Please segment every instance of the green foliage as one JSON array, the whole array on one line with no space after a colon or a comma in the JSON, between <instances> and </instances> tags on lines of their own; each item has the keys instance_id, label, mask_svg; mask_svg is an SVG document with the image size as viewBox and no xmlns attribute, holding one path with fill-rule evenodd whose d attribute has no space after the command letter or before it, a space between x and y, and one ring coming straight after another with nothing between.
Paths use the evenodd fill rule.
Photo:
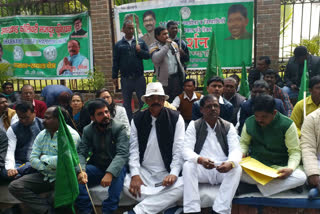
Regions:
<instances>
[{"instance_id":1,"label":"green foliage","mask_svg":"<svg viewBox=\"0 0 320 214\"><path fill-rule=\"evenodd\" d=\"M280 26L280 35L282 35L289 26L290 26L292 18L293 12L293 6L291 5L281 5L281 17L280 21L281 19Z\"/></svg>"},{"instance_id":2,"label":"green foliage","mask_svg":"<svg viewBox=\"0 0 320 214\"><path fill-rule=\"evenodd\" d=\"M95 91L102 89L105 85L105 74L97 69L95 68L93 72L90 70L88 73L88 77L87 81L86 81L82 83L82 87L87 88L90 92Z\"/></svg>"},{"instance_id":3,"label":"green foliage","mask_svg":"<svg viewBox=\"0 0 320 214\"><path fill-rule=\"evenodd\" d=\"M12 75L13 66L11 64L7 63L0 63L0 81L1 83L7 81Z\"/></svg>"},{"instance_id":4,"label":"green foliage","mask_svg":"<svg viewBox=\"0 0 320 214\"><path fill-rule=\"evenodd\" d=\"M294 44L291 46L295 47L300 46L305 46L308 50L309 53L313 55L320 56L320 37L318 36L317 36L313 37L313 38L309 40L310 39L302 39L300 43L298 44Z\"/></svg>"}]
</instances>

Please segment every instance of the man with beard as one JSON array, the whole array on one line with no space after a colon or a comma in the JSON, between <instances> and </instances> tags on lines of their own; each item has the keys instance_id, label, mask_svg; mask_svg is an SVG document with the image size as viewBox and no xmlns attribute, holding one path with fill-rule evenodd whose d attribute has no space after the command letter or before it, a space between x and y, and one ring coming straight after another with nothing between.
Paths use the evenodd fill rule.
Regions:
<instances>
[{"instance_id":1,"label":"man with beard","mask_svg":"<svg viewBox=\"0 0 320 214\"><path fill-rule=\"evenodd\" d=\"M31 208L31 213L38 214L42 214L49 213L47 214L55 213L53 207L53 198L50 196L46 198L39 194L54 190L56 177L56 172L58 153L58 134L57 132L59 128L59 111L58 107L54 106L47 109L44 116L43 123L45 129L40 132L35 139L30 157L31 166L39 172L25 175L18 179L11 182L8 188L10 193L16 198ZM79 134L68 125L68 129L76 145L81 141ZM58 208L56 213L69 213L64 206L63 208ZM67 112L61 108L64 118L67 118Z\"/></svg>"},{"instance_id":2,"label":"man with beard","mask_svg":"<svg viewBox=\"0 0 320 214\"><path fill-rule=\"evenodd\" d=\"M252 109L256 97L257 97L264 94L269 94L269 87L268 83L263 80L259 80L255 82L251 91L251 99L250 99L245 102L241 104L240 111L240 117L239 122L240 124L238 130L239 130L239 134L241 134L242 128L247 118L254 114L253 109L253 107ZM284 108L283 104L281 100L275 98L275 107L278 112L283 114L287 117L287 113Z\"/></svg>"},{"instance_id":3,"label":"man with beard","mask_svg":"<svg viewBox=\"0 0 320 214\"><path fill-rule=\"evenodd\" d=\"M248 155L266 165L278 171L279 176L268 183L264 185L259 184L250 176L244 171L240 180L245 183L239 185L238 194L242 194L257 191L266 197L280 192L298 187L304 184L307 177L299 165L301 160L301 150L299 144L299 139L296 126L292 120L280 113L275 108L275 99L269 95L261 95L256 98L253 107L254 115L248 118L245 123L241 136L240 143L243 155Z\"/></svg>"},{"instance_id":4,"label":"man with beard","mask_svg":"<svg viewBox=\"0 0 320 214\"><path fill-rule=\"evenodd\" d=\"M70 55L71 56L65 57L59 62L59 63L57 67L57 75L63 75L67 76L74 75L85 75L89 70L89 61L85 56L81 55L80 50L80 42L76 40L70 40L69 39L67 48Z\"/></svg>"},{"instance_id":5,"label":"man with beard","mask_svg":"<svg viewBox=\"0 0 320 214\"><path fill-rule=\"evenodd\" d=\"M110 106L104 99L97 99L90 102L88 108L91 119L93 122L84 128L81 142L78 148L78 152L80 163L82 166L83 172L78 167L77 169L80 193L76 201L77 208L80 214L86 214L91 213L93 209L86 188L84 184L88 184L89 187L94 186L99 184L103 187L109 187L108 192L108 198L102 202L102 214L108 214L112 213L118 208L118 204L123 186L124 179L126 172L125 165L127 162L129 154L129 139L126 133L125 125L110 118ZM89 156L89 152L91 152L91 155L87 165L87 159Z\"/></svg>"},{"instance_id":6,"label":"man with beard","mask_svg":"<svg viewBox=\"0 0 320 214\"><path fill-rule=\"evenodd\" d=\"M185 128L182 116L176 111L171 110L164 107L164 101L169 98L164 92L161 83L157 82L152 82L147 85L146 93L141 99L150 107L146 110L138 113L131 123L130 150L129 162L130 172L126 177L124 187L124 191L127 195L140 202L128 214L160 213L168 207L174 205L180 199L182 199L183 189L183 182L181 177L179 177L182 167L183 161L181 153L183 148L183 144Z\"/></svg>"},{"instance_id":7,"label":"man with beard","mask_svg":"<svg viewBox=\"0 0 320 214\"><path fill-rule=\"evenodd\" d=\"M191 121L186 132L183 154L185 161L183 168L184 190L184 213L200 213L201 210L198 183L209 183L212 185L219 185L219 192L216 197L212 209L212 214L221 213L231 213L231 204L239 183L241 175L241 167L238 163L241 161L242 155L236 130L232 124L224 120L219 117L220 111L220 107L218 99L214 95L210 94L203 97L200 102L200 107L203 117L195 121Z\"/></svg>"}]
</instances>

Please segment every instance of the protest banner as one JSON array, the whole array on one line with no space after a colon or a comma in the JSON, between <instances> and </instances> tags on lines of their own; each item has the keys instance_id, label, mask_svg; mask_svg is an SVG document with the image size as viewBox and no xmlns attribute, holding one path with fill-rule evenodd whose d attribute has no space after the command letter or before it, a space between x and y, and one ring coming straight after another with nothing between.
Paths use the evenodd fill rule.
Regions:
<instances>
[{"instance_id":1,"label":"protest banner","mask_svg":"<svg viewBox=\"0 0 320 214\"><path fill-rule=\"evenodd\" d=\"M0 18L1 33L0 40L2 45L3 53L2 58L0 63L8 63L12 65L12 75L17 78L24 79L70 79L87 78L88 72L93 68L91 36L91 28L90 19L87 12L81 14L54 16L16 16Z\"/></svg>"},{"instance_id":2,"label":"protest banner","mask_svg":"<svg viewBox=\"0 0 320 214\"><path fill-rule=\"evenodd\" d=\"M216 38L216 44L222 68L241 68L243 61L246 66L251 66L252 62L253 15L253 0L219 0L215 1L207 0L180 0L164 1L156 0L154 1L142 2L127 4L115 7L115 18L117 34L117 39L120 40L124 34L121 31L124 20L132 19L134 15L139 38L142 38L149 46L155 41L154 36L154 28L158 26L166 27L167 22L174 21L178 23L182 22L187 45L190 53L190 61L187 67L192 70L205 69L208 62L210 38L214 31ZM153 71L153 65L151 60L144 60L145 71Z\"/></svg>"}]
</instances>

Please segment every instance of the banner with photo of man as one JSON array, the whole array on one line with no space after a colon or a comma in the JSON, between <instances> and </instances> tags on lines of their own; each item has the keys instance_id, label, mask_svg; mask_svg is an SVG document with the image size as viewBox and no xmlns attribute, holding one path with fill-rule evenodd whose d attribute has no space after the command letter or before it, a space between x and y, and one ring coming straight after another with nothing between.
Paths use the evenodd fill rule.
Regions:
<instances>
[{"instance_id":1,"label":"banner with photo of man","mask_svg":"<svg viewBox=\"0 0 320 214\"><path fill-rule=\"evenodd\" d=\"M0 18L0 24L1 32L0 39L2 47L2 54L0 63L7 63L11 64L10 74L16 78L25 79L76 79L88 77L88 72L93 70L91 35L91 26L90 19L87 12L79 14L56 16L17 16Z\"/></svg>"},{"instance_id":2,"label":"banner with photo of man","mask_svg":"<svg viewBox=\"0 0 320 214\"><path fill-rule=\"evenodd\" d=\"M176 21L179 25L182 23L186 42L190 53L190 60L187 66L188 69L202 69L207 67L210 40L214 31L216 38L216 46L222 68L240 68L244 61L246 66L251 66L252 62L253 21L254 7L253 0L180 0L162 1L157 0L151 1L127 4L115 7L115 18L117 30L117 39L120 40L123 36L122 27L124 20L135 18L139 38L142 38L149 47L155 41L154 30L157 26L161 26L165 27L169 21ZM153 71L153 65L150 59L145 62L145 71Z\"/></svg>"}]
</instances>

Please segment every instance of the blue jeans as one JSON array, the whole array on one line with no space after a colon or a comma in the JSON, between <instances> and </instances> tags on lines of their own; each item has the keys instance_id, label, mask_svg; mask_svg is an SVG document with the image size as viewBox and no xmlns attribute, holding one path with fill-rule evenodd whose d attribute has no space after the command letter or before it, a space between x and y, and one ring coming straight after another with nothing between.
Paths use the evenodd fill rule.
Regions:
<instances>
[{"instance_id":1,"label":"blue jeans","mask_svg":"<svg viewBox=\"0 0 320 214\"><path fill-rule=\"evenodd\" d=\"M126 174L126 167L123 167L119 176L117 177L113 177L111 184L108 190L108 195L109 195L107 199L103 201L102 206L102 210L103 214L111 214L118 208L118 204L120 199L120 194L123 188L124 179ZM91 202L86 189L85 185L79 183L79 190L80 192L78 197L76 200L76 205L78 209L80 214L90 214L93 210ZM99 185L106 172L103 171L93 165L86 165L86 171L88 178L88 184L87 182L88 187Z\"/></svg>"},{"instance_id":2,"label":"blue jeans","mask_svg":"<svg viewBox=\"0 0 320 214\"><path fill-rule=\"evenodd\" d=\"M281 89L288 94L290 99L293 99L298 98L299 92L300 91L294 90L293 90L289 87L285 86Z\"/></svg>"},{"instance_id":3,"label":"blue jeans","mask_svg":"<svg viewBox=\"0 0 320 214\"><path fill-rule=\"evenodd\" d=\"M126 110L129 121L130 122L132 118L132 110L131 105L132 95L135 90L139 103L139 108L140 110L143 105L143 101L142 103L141 98L144 94L145 96L146 88L146 82L144 77L142 74L142 76L135 78L133 78L121 77L121 84L123 100L123 105Z\"/></svg>"}]
</instances>

